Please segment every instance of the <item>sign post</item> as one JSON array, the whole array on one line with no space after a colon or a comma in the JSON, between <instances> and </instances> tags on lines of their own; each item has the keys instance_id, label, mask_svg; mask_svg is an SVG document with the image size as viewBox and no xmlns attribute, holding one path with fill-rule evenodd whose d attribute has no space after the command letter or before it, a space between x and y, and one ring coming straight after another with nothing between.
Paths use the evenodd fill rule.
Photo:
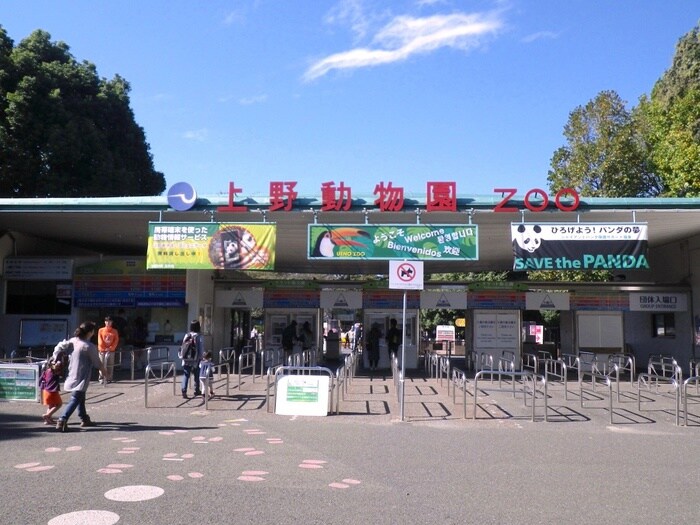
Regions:
<instances>
[{"instance_id":1,"label":"sign post","mask_svg":"<svg viewBox=\"0 0 700 525\"><path fill-rule=\"evenodd\" d=\"M423 261L405 261L390 261L389 278L389 289L403 289L402 339L401 350L400 403L400 413L401 421L404 421L405 381L405 350L406 316L407 290L423 290Z\"/></svg>"}]
</instances>

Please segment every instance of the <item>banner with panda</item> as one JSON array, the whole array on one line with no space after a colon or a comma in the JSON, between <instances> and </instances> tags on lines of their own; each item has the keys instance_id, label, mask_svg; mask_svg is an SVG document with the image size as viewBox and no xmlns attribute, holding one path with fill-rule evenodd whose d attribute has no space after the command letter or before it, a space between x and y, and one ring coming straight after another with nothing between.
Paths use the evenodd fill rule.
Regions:
<instances>
[{"instance_id":1,"label":"banner with panda","mask_svg":"<svg viewBox=\"0 0 700 525\"><path fill-rule=\"evenodd\" d=\"M650 269L648 258L648 236L646 223L511 223L511 233L514 257L513 270L591 270Z\"/></svg>"}]
</instances>

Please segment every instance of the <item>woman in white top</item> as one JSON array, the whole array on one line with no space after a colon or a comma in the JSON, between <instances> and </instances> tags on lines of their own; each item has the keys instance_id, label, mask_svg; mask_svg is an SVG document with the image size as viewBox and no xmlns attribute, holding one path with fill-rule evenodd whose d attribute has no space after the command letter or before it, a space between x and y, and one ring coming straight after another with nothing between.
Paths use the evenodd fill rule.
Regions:
<instances>
[{"instance_id":1,"label":"woman in white top","mask_svg":"<svg viewBox=\"0 0 700 525\"><path fill-rule=\"evenodd\" d=\"M94 322L84 322L74 331L74 337L69 340L72 350L70 354L68 372L64 385L64 390L72 392L71 398L56 424L56 430L63 432L68 430L67 423L69 418L77 408L82 427L95 426L87 414L85 404L86 394L92 375L92 368L98 368L105 378L108 372L100 360L97 347L90 341L96 330Z\"/></svg>"}]
</instances>

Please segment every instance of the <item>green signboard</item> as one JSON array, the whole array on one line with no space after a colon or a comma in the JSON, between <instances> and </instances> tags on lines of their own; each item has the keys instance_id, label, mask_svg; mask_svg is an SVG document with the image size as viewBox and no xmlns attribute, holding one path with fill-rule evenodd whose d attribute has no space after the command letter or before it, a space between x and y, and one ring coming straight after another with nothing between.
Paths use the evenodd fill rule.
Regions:
<instances>
[{"instance_id":1,"label":"green signboard","mask_svg":"<svg viewBox=\"0 0 700 525\"><path fill-rule=\"evenodd\" d=\"M384 260L411 259L436 261L443 260L478 260L478 237L476 225L367 225L344 225L310 224L308 228L308 244L307 255L309 259L327 259L348 260L365 259Z\"/></svg>"},{"instance_id":2,"label":"green signboard","mask_svg":"<svg viewBox=\"0 0 700 525\"><path fill-rule=\"evenodd\" d=\"M39 366L28 364L0 364L0 401L8 401L12 400L27 401L34 401L36 402L40 400L39 377Z\"/></svg>"},{"instance_id":3,"label":"green signboard","mask_svg":"<svg viewBox=\"0 0 700 525\"><path fill-rule=\"evenodd\" d=\"M147 269L227 269L250 270L273 270L275 261L276 225L271 223L171 223L158 222L149 224L149 233L147 255Z\"/></svg>"}]
</instances>

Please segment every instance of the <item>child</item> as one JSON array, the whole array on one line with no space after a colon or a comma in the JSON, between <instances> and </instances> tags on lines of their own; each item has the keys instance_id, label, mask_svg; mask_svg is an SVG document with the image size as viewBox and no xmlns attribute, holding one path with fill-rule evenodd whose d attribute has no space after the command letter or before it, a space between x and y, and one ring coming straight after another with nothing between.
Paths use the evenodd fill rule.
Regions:
<instances>
[{"instance_id":1,"label":"child","mask_svg":"<svg viewBox=\"0 0 700 525\"><path fill-rule=\"evenodd\" d=\"M204 397L206 394L206 388L208 384L209 396L210 397L214 396L213 383L212 384L213 376L213 371L212 352L208 351L204 353L202 360L199 365L199 378L202 392Z\"/></svg>"},{"instance_id":2,"label":"child","mask_svg":"<svg viewBox=\"0 0 700 525\"><path fill-rule=\"evenodd\" d=\"M62 399L60 395L60 388L59 379L63 371L63 364L61 360L50 362L46 369L43 373L40 380L40 384L42 391L42 403L48 407L46 412L42 417L45 425L55 425L56 423L52 416L62 405Z\"/></svg>"}]
</instances>

